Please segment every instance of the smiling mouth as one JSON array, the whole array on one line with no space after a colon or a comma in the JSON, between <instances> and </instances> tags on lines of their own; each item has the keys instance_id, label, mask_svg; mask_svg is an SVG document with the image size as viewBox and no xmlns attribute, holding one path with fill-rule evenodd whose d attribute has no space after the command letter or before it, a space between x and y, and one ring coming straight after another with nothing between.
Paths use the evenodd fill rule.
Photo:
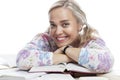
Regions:
<instances>
[{"instance_id":1,"label":"smiling mouth","mask_svg":"<svg viewBox=\"0 0 120 80\"><path fill-rule=\"evenodd\" d=\"M63 36L65 37L56 37L56 41L59 42L63 42L67 40L67 36Z\"/></svg>"}]
</instances>

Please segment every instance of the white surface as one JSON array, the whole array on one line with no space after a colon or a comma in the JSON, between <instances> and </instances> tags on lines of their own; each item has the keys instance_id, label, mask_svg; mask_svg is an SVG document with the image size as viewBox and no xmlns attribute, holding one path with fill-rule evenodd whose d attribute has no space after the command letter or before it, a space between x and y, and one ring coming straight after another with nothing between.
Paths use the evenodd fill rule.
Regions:
<instances>
[{"instance_id":1,"label":"white surface","mask_svg":"<svg viewBox=\"0 0 120 80\"><path fill-rule=\"evenodd\" d=\"M12 67L16 66L16 55L14 54L9 54L11 55L4 54L6 55L0 55L0 60L1 58L0 63L2 65L3 65L7 66Z\"/></svg>"},{"instance_id":2,"label":"white surface","mask_svg":"<svg viewBox=\"0 0 120 80\"><path fill-rule=\"evenodd\" d=\"M4 59L1 57L0 58L0 65L8 66L8 62Z\"/></svg>"},{"instance_id":3,"label":"white surface","mask_svg":"<svg viewBox=\"0 0 120 80\"><path fill-rule=\"evenodd\" d=\"M56 0L0 0L0 54L17 54L20 49L24 47L26 43L30 41L36 34L40 32L44 32L49 25L48 18L48 11L50 7ZM86 13L88 21L88 23L97 29L107 44L113 54L115 58L115 64L114 68L118 70L120 66L119 62L120 52L119 45L120 47L120 40L119 36L120 32L119 26L120 27L119 21L120 17L120 9L119 0L75 0L80 4L82 8Z\"/></svg>"}]
</instances>

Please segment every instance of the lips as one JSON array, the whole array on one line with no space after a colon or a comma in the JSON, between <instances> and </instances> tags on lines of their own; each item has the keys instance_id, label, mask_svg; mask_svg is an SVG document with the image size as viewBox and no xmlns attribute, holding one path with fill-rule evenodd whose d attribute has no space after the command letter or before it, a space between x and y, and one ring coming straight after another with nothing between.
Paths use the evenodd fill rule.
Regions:
<instances>
[{"instance_id":1,"label":"lips","mask_svg":"<svg viewBox=\"0 0 120 80\"><path fill-rule=\"evenodd\" d=\"M61 37L56 37L56 41L58 42L62 42L66 41L67 37L68 36L61 36L63 37L59 36Z\"/></svg>"}]
</instances>

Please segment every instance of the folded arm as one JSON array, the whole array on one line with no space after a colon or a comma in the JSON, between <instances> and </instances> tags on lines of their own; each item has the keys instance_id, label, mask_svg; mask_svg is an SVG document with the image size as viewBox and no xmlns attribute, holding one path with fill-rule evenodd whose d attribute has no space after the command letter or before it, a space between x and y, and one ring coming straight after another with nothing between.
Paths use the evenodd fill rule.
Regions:
<instances>
[{"instance_id":1,"label":"folded arm","mask_svg":"<svg viewBox=\"0 0 120 80\"><path fill-rule=\"evenodd\" d=\"M98 38L99 39L93 40L91 40L85 47L81 48L67 48L66 51L66 55L73 59L74 61L78 62L78 64L87 68L92 71L94 71L98 73L100 73L109 72L111 69L113 65L114 61L113 57L110 51L106 46L104 41L103 40Z\"/></svg>"},{"instance_id":2,"label":"folded arm","mask_svg":"<svg viewBox=\"0 0 120 80\"><path fill-rule=\"evenodd\" d=\"M57 48L54 44L54 43L47 34L40 34L36 36L35 36L31 42L30 42L21 50L20 51L17 56L16 65L17 63L18 68L22 69L23 70L27 70L34 66L43 66L47 65L58 64L62 62L70 62L71 60L69 57L64 54L61 53L63 52L58 49Z\"/></svg>"}]
</instances>

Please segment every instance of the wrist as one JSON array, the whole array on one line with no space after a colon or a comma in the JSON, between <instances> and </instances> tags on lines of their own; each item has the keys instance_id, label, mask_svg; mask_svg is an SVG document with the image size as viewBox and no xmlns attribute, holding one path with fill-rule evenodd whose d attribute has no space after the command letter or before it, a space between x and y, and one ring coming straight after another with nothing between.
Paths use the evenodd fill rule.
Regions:
<instances>
[{"instance_id":1,"label":"wrist","mask_svg":"<svg viewBox=\"0 0 120 80\"><path fill-rule=\"evenodd\" d=\"M71 47L68 45L66 46L65 46L63 50L63 54L67 54L66 53L67 48Z\"/></svg>"}]
</instances>

